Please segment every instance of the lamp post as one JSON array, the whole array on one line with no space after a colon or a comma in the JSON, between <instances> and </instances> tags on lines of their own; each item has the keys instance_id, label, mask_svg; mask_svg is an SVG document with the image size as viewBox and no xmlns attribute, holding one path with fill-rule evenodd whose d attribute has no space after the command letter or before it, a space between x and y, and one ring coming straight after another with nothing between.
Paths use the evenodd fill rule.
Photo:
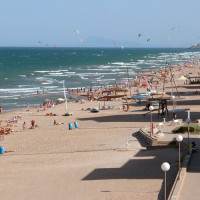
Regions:
<instances>
[{"instance_id":1,"label":"lamp post","mask_svg":"<svg viewBox=\"0 0 200 200\"><path fill-rule=\"evenodd\" d=\"M154 107L152 106L150 106L149 109L151 112L150 111L151 115L150 119L151 117L150 122L150 136L152 136L152 128L153 130L152 125L152 112L154 109Z\"/></svg>"},{"instance_id":2,"label":"lamp post","mask_svg":"<svg viewBox=\"0 0 200 200\"><path fill-rule=\"evenodd\" d=\"M179 145L179 169L178 173L179 173L178 179L180 179L180 171L181 167L180 160L180 143L181 143L183 139L182 135L178 135L177 134L176 139Z\"/></svg>"},{"instance_id":3,"label":"lamp post","mask_svg":"<svg viewBox=\"0 0 200 200\"><path fill-rule=\"evenodd\" d=\"M173 121L176 117L175 110L174 108L174 104L175 96L171 96L171 99L173 103Z\"/></svg>"},{"instance_id":4,"label":"lamp post","mask_svg":"<svg viewBox=\"0 0 200 200\"><path fill-rule=\"evenodd\" d=\"M190 148L189 143L189 125L191 122L190 115L190 111L188 111L188 119L187 117L186 122L188 125L188 148Z\"/></svg>"},{"instance_id":5,"label":"lamp post","mask_svg":"<svg viewBox=\"0 0 200 200\"><path fill-rule=\"evenodd\" d=\"M164 180L164 200L168 199L165 197L167 196L166 193L166 173L170 168L170 167L169 163L165 162L163 164L162 162L161 168L164 172L165 173Z\"/></svg>"}]
</instances>

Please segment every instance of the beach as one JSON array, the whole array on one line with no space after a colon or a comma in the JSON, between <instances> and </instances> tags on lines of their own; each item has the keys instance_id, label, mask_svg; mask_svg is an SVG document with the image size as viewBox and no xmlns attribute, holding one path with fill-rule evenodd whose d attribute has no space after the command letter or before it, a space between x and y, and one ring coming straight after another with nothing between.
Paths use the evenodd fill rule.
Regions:
<instances>
[{"instance_id":1,"label":"beach","mask_svg":"<svg viewBox=\"0 0 200 200\"><path fill-rule=\"evenodd\" d=\"M45 116L45 112L35 112L37 109L32 108L30 111L34 114L19 114L26 122L35 119L38 128L32 129L28 129L23 133L22 128L19 124L18 132L6 136L2 144L7 151L14 151L1 156L3 165L0 175L2 179L1 192L2 190L2 199L38 199L66 199L66 197L70 199L127 199L131 198L136 199L156 199L162 184L162 173L160 169L160 165L165 159L158 150L146 152L134 135L137 132L141 125L131 120L125 123L123 116L127 118L127 114L122 110L107 110L96 113L91 113L88 111L80 111L83 104L69 103L69 110L73 112L73 116L68 117L59 115L63 113L64 105L59 105L51 109L52 112L59 116ZM79 129L68 130L68 122L78 121ZM53 118L65 124L54 127L47 126L53 124ZM17 111L4 114L5 119L17 114L20 112ZM174 157L169 159L172 161L176 160L176 150L167 150L168 154L174 152ZM126 152L126 141L131 139L130 150ZM97 102L86 102L84 105L85 108L90 105L96 106ZM92 120L97 117L101 118L100 122ZM117 106L121 102L112 102ZM131 118L132 113L128 113L129 117ZM22 124L23 120L18 123ZM146 125L150 123L146 122Z\"/></svg>"},{"instance_id":2,"label":"beach","mask_svg":"<svg viewBox=\"0 0 200 200\"><path fill-rule=\"evenodd\" d=\"M44 111L40 111L39 105L37 108L22 109L4 113L0 115L2 122L2 126L14 117L18 121L13 123L13 132L4 136L4 140L0 144L5 148L5 153L1 155L1 168L0 172L1 182L1 199L67 199L78 200L107 199L126 200L130 199L141 200L163 199L163 179L164 175L160 167L163 162L169 162L171 166L170 170L167 174L167 191L169 192L172 186L177 173L178 163L177 159L178 155L178 150L174 148L147 150L144 142L137 134L140 128L148 128L150 124L150 116L144 117L145 111L145 102L139 104L132 100L128 100L130 108L126 113L123 109L123 103L126 104L126 100L119 99L108 101L88 101L68 102L68 112L73 114L70 116L63 116L66 112L64 103L55 106ZM190 108L192 122L198 119L199 113L198 103L199 97L196 93L198 89L192 85L185 85L183 81L177 81L178 77L191 73L196 74L199 68L183 66L180 72L180 66L174 66L173 71L179 93L175 95L183 98L176 99L177 108ZM165 82L166 92L165 96L171 96L171 81ZM155 124L163 121L163 117L157 117L157 110L153 115L153 121ZM178 119L187 119L187 112L177 113ZM88 108L100 107L100 112L92 113ZM35 120L35 128L30 129L32 120ZM139 92L146 92L147 87L141 87ZM136 87L132 87L131 94L136 94ZM167 109L172 109L173 105L170 101ZM161 82L157 87L161 91L163 86ZM26 130L23 131L22 124L26 122ZM172 120L172 114L169 114L167 121ZM77 122L79 128L75 128L74 122ZM72 130L69 130L69 123L72 123ZM101 109L104 104L106 109ZM53 112L52 116L46 115ZM186 95L189 90L192 93ZM108 109L108 107L113 107L113 109ZM56 119L56 125L53 123Z\"/></svg>"}]
</instances>

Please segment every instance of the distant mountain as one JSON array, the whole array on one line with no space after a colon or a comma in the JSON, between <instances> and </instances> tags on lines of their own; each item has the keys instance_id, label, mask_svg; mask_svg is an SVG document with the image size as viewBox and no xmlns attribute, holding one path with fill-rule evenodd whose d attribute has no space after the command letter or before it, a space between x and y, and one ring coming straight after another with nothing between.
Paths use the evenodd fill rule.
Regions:
<instances>
[{"instance_id":1,"label":"distant mountain","mask_svg":"<svg viewBox=\"0 0 200 200\"><path fill-rule=\"evenodd\" d=\"M189 48L191 49L200 49L200 43L196 44L194 44L194 45Z\"/></svg>"}]
</instances>

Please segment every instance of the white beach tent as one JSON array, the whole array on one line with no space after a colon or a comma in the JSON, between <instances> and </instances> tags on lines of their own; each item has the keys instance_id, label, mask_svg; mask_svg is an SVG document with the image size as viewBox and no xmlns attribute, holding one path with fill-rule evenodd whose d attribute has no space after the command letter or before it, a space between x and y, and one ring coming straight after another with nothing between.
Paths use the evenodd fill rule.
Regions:
<instances>
[{"instance_id":1,"label":"white beach tent","mask_svg":"<svg viewBox=\"0 0 200 200\"><path fill-rule=\"evenodd\" d=\"M65 100L61 98L58 98L57 101L62 102L66 101Z\"/></svg>"},{"instance_id":2,"label":"white beach tent","mask_svg":"<svg viewBox=\"0 0 200 200\"><path fill-rule=\"evenodd\" d=\"M184 80L182 81L187 80L187 78L183 76L180 77L176 80Z\"/></svg>"}]
</instances>

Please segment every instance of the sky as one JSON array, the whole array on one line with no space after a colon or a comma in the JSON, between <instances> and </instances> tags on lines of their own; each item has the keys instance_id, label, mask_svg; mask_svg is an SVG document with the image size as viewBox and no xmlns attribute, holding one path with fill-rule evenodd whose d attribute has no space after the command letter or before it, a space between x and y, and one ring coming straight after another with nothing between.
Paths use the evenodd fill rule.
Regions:
<instances>
[{"instance_id":1,"label":"sky","mask_svg":"<svg viewBox=\"0 0 200 200\"><path fill-rule=\"evenodd\" d=\"M128 47L187 47L200 42L200 28L199 24L200 14L199 10L200 6L200 0L0 0L0 46L39 47L55 47L87 47L117 47L121 46ZM149 36L151 38L149 42L146 41ZM141 37L137 36L141 33Z\"/></svg>"}]
</instances>

